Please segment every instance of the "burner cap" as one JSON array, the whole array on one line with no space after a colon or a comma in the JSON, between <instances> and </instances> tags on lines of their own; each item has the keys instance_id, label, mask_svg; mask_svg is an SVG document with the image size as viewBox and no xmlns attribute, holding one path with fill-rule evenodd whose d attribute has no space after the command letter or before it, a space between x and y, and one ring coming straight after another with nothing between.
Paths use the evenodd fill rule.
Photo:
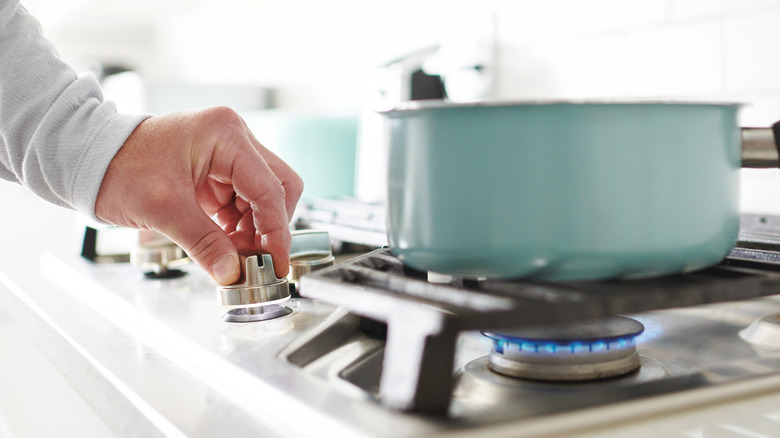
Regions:
<instances>
[{"instance_id":1,"label":"burner cap","mask_svg":"<svg viewBox=\"0 0 780 438\"><path fill-rule=\"evenodd\" d=\"M636 337L644 331L643 324L627 317L617 316L597 320L579 321L567 324L544 327L532 327L496 332L482 332L493 341L493 348L489 357L489 367L495 371L509 376L539 380L572 381L601 379L622 375L638 369L640 364L639 356L636 350Z\"/></svg>"},{"instance_id":2,"label":"burner cap","mask_svg":"<svg viewBox=\"0 0 780 438\"><path fill-rule=\"evenodd\" d=\"M278 318L292 313L292 309L283 305L271 304L272 305L241 308L235 308L228 311L222 318L224 322L252 322L263 321Z\"/></svg>"}]
</instances>

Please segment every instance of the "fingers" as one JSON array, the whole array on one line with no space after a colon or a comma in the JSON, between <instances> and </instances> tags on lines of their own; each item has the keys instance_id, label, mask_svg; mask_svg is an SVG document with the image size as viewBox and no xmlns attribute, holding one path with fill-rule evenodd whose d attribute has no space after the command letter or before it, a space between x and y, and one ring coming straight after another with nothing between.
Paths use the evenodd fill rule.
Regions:
<instances>
[{"instance_id":1,"label":"fingers","mask_svg":"<svg viewBox=\"0 0 780 438\"><path fill-rule=\"evenodd\" d=\"M196 263L223 286L239 280L238 250L249 250L271 253L277 276L284 277L289 269L290 232L289 221L302 190L302 182L296 173L257 141L237 114L226 108L214 108L209 110L151 118L139 125L111 162L96 200L95 213L99 218L118 225L156 230L166 235L183 248Z\"/></svg>"},{"instance_id":2,"label":"fingers","mask_svg":"<svg viewBox=\"0 0 780 438\"><path fill-rule=\"evenodd\" d=\"M232 224L238 217L236 213L251 215L251 222L240 218L231 237L234 242L245 242L248 228L255 228L253 249L271 253L277 277L285 277L289 269L289 254L291 238L289 228L289 218L300 195L295 189L296 181L301 179L289 167L259 144L250 133L242 119L232 112L214 114L222 119L219 126L232 126L236 128L219 139L211 157L209 175L219 181L225 183L230 183L238 197L233 201L235 209L226 219ZM287 188L283 180L291 187L291 195L287 195Z\"/></svg>"},{"instance_id":3,"label":"fingers","mask_svg":"<svg viewBox=\"0 0 780 438\"><path fill-rule=\"evenodd\" d=\"M220 285L227 285L237 282L240 277L240 272L238 252L230 237L215 223L208 217L196 203L185 203L178 205L179 211L171 212L169 217L170 223L177 225L167 227L163 232L186 251L191 259L210 275Z\"/></svg>"},{"instance_id":4,"label":"fingers","mask_svg":"<svg viewBox=\"0 0 780 438\"><path fill-rule=\"evenodd\" d=\"M288 270L289 252L290 243L288 221L280 202L276 201L277 207L272 209L274 201L260 199L251 205L237 195L234 200L221 208L213 215L213 219L229 237L236 249L240 252L256 252L260 250L270 253L274 260L275 273L281 278L286 275ZM282 212L282 219L277 229L270 228L273 224L268 220L271 211Z\"/></svg>"},{"instance_id":5,"label":"fingers","mask_svg":"<svg viewBox=\"0 0 780 438\"><path fill-rule=\"evenodd\" d=\"M274 266L277 277L285 277L289 269L289 255L291 240L289 228L289 218L287 212L285 190L278 178L267 179L261 184L252 184L246 176L260 168L265 167L268 173L273 175L270 169L258 156L259 161L254 163L249 160L236 163L233 169L234 186L238 196L249 201L250 210L252 219L251 223L256 231L255 236L255 246L271 254L274 262Z\"/></svg>"},{"instance_id":6,"label":"fingers","mask_svg":"<svg viewBox=\"0 0 780 438\"><path fill-rule=\"evenodd\" d=\"M264 235L255 232L260 229L260 225L255 226L255 220L256 213L247 202L240 197L236 197L235 201L225 206L212 217L228 235L239 253L256 251L260 248L276 257L274 265L277 277L281 277L286 274L288 267L281 261L288 261L289 257L288 247L289 243L286 232L276 235ZM265 211L261 206L259 216L265 217Z\"/></svg>"},{"instance_id":7,"label":"fingers","mask_svg":"<svg viewBox=\"0 0 780 438\"><path fill-rule=\"evenodd\" d=\"M277 177L281 182L285 190L285 201L288 217L292 218L297 204L303 191L303 181L297 173L282 160L272 152L263 146L254 136L242 118L242 123L246 131L249 140L260 154Z\"/></svg>"}]
</instances>

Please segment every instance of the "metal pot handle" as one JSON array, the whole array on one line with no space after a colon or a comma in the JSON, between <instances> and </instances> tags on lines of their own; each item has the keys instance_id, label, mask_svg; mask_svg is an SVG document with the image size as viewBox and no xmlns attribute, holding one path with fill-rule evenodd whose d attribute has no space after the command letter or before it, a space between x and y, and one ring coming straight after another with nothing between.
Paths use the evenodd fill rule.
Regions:
<instances>
[{"instance_id":1,"label":"metal pot handle","mask_svg":"<svg viewBox=\"0 0 780 438\"><path fill-rule=\"evenodd\" d=\"M742 128L742 146L741 155L743 168L775 168L780 167L780 122L776 122L771 128Z\"/></svg>"}]
</instances>

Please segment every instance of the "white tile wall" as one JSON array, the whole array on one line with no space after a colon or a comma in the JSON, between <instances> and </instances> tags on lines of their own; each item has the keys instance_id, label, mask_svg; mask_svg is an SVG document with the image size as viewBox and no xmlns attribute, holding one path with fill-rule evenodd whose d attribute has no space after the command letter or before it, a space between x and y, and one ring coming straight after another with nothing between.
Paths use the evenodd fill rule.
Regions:
<instances>
[{"instance_id":1,"label":"white tile wall","mask_svg":"<svg viewBox=\"0 0 780 438\"><path fill-rule=\"evenodd\" d=\"M218 4L196 0L159 0L162 5L132 14L134 26L120 25L128 7L122 0L84 0L70 3L69 21L50 17L51 28L43 25L71 62L94 54L104 58L114 49L116 58L128 60L153 79L231 82L279 87L282 105L322 111L359 109L369 69L405 53L455 35L472 33L468 18L494 14L498 50L496 98L671 97L724 98L754 96L758 105L768 105L767 96L780 97L780 58L774 56L780 43L780 0L486 0L466 3L441 0L397 0L393 3L358 0L334 0L323 2L307 0L263 1L227 0ZM25 0L44 16L49 17L48 0ZM127 34L106 35L113 29Z\"/></svg>"},{"instance_id":2,"label":"white tile wall","mask_svg":"<svg viewBox=\"0 0 780 438\"><path fill-rule=\"evenodd\" d=\"M543 2L546 6L539 7L538 2L520 1L509 7L497 4L501 86L497 91L498 97L676 97L727 98L731 95L780 96L780 59L771 56L780 40L780 3L776 0L642 0L632 1L610 0L589 0L580 2ZM523 78L523 88L510 84L515 73ZM556 10L562 10L559 20L555 18ZM767 99L757 99L756 104L764 104Z\"/></svg>"},{"instance_id":3,"label":"white tile wall","mask_svg":"<svg viewBox=\"0 0 780 438\"><path fill-rule=\"evenodd\" d=\"M133 26L121 25L128 14L127 3L120 0L83 0L71 2L65 17L51 17L55 0L22 0L46 19L43 27L71 62L94 54L106 59L113 49L116 59L128 59L149 76L276 85L292 94L296 88L305 88L317 105L344 108L357 107L363 90L359 86L368 70L381 63L454 34L470 33L469 17L495 15L495 37L499 48L497 97L525 95L537 97L610 97L780 95L780 58L773 56L780 41L780 0L486 0L466 3L441 0L397 0L393 3L358 0L333 0L326 2L307 0L263 1L227 0L218 4L203 0L160 0L159 8L142 1L141 12L132 12ZM322 94L340 93L343 102L317 98L316 84L334 84L319 87ZM305 100L295 100L295 106L306 106Z\"/></svg>"},{"instance_id":4,"label":"white tile wall","mask_svg":"<svg viewBox=\"0 0 780 438\"><path fill-rule=\"evenodd\" d=\"M705 18L703 19L716 19L723 16L738 15L744 13L760 12L769 9L778 7L779 3L777 0L671 0L670 6L672 17L677 20Z\"/></svg>"},{"instance_id":5,"label":"white tile wall","mask_svg":"<svg viewBox=\"0 0 780 438\"><path fill-rule=\"evenodd\" d=\"M531 50L534 57L542 61L550 88L550 96L539 96L565 99L570 98L606 97L623 95L625 87L625 42L622 37L604 36L588 36L583 38L536 47ZM533 84L526 84L528 90L533 90Z\"/></svg>"},{"instance_id":6,"label":"white tile wall","mask_svg":"<svg viewBox=\"0 0 780 438\"><path fill-rule=\"evenodd\" d=\"M524 1L504 0L493 5L498 20L497 37L502 45L515 46L525 46L575 38L584 31L583 9L584 3L579 0L551 0L534 2Z\"/></svg>"},{"instance_id":7,"label":"white tile wall","mask_svg":"<svg viewBox=\"0 0 780 438\"><path fill-rule=\"evenodd\" d=\"M598 31L630 30L664 23L669 18L669 3L665 0L585 0L583 4L584 29L589 32Z\"/></svg>"},{"instance_id":8,"label":"white tile wall","mask_svg":"<svg viewBox=\"0 0 780 438\"><path fill-rule=\"evenodd\" d=\"M628 33L625 53L626 67L627 96L670 96L711 95L721 93L723 84L722 27L719 22L702 22L689 24L676 24Z\"/></svg>"},{"instance_id":9,"label":"white tile wall","mask_svg":"<svg viewBox=\"0 0 780 438\"><path fill-rule=\"evenodd\" d=\"M755 92L776 93L780 92L780 59L777 55L780 51L780 9L758 13L726 20L725 32L726 38L724 49L726 59L725 70L727 92Z\"/></svg>"}]
</instances>

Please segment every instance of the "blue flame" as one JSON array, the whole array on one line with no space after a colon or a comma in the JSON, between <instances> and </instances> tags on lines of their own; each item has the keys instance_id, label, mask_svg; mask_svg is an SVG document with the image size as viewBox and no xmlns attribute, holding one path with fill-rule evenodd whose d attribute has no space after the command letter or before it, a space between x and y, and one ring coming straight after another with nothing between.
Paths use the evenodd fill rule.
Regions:
<instances>
[{"instance_id":1,"label":"blue flame","mask_svg":"<svg viewBox=\"0 0 780 438\"><path fill-rule=\"evenodd\" d=\"M636 341L637 345L643 344L648 342L660 336L663 332L662 327L657 323L649 319L641 317L632 316L632 320L633 319L643 324L645 330L638 337Z\"/></svg>"},{"instance_id":2,"label":"blue flame","mask_svg":"<svg viewBox=\"0 0 780 438\"><path fill-rule=\"evenodd\" d=\"M636 346L638 335L630 335L623 337L605 339L558 342L542 340L530 340L508 337L503 337L499 334L489 333L482 333L493 341L493 345L496 352L503 355L506 348L515 348L521 352L527 353L556 354L581 354L594 353L619 350Z\"/></svg>"}]
</instances>

